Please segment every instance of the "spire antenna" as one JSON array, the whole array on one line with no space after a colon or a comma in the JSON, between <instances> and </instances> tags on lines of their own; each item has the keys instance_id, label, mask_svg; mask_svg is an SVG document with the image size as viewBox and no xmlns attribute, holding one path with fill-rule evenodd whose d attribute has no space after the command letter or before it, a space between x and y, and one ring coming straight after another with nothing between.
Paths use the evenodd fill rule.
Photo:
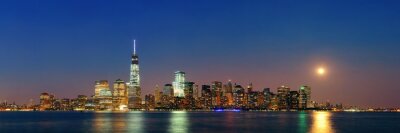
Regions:
<instances>
[{"instance_id":1,"label":"spire antenna","mask_svg":"<svg viewBox=\"0 0 400 133\"><path fill-rule=\"evenodd\" d=\"M133 46L134 44L133 49L133 53L136 54L136 42L135 44L136 40L134 38L133 42L134 42Z\"/></svg>"}]
</instances>

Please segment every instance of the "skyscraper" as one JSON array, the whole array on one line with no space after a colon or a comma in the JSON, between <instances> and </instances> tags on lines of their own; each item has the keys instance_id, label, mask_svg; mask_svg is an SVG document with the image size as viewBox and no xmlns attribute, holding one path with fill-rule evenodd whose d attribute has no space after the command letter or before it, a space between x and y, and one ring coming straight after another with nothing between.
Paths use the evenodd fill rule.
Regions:
<instances>
[{"instance_id":1,"label":"skyscraper","mask_svg":"<svg viewBox=\"0 0 400 133\"><path fill-rule=\"evenodd\" d=\"M185 82L185 84L184 93L185 97L189 98L193 98L194 92L194 84L196 83L192 82Z\"/></svg>"},{"instance_id":2,"label":"skyscraper","mask_svg":"<svg viewBox=\"0 0 400 133\"><path fill-rule=\"evenodd\" d=\"M311 87L307 86L301 86L299 92L299 108L301 109L305 109L310 108L312 103L311 102Z\"/></svg>"},{"instance_id":3,"label":"skyscraper","mask_svg":"<svg viewBox=\"0 0 400 133\"><path fill-rule=\"evenodd\" d=\"M225 95L227 99L227 103L228 105L232 105L234 104L233 95L233 86L231 82L231 80L229 80L229 81L225 86L224 84L224 88L225 94L223 95Z\"/></svg>"},{"instance_id":4,"label":"skyscraper","mask_svg":"<svg viewBox=\"0 0 400 133\"><path fill-rule=\"evenodd\" d=\"M186 82L185 77L185 72L180 71L176 71L178 72L175 72L175 79L173 83L174 92L174 96L177 97L184 97L185 95L184 96L185 82Z\"/></svg>"},{"instance_id":5,"label":"skyscraper","mask_svg":"<svg viewBox=\"0 0 400 133\"><path fill-rule=\"evenodd\" d=\"M264 103L263 101L264 105L263 103L262 108L267 109L271 104L271 100L272 96L271 98L272 93L271 95L272 91L271 93L270 88L264 88L263 91Z\"/></svg>"},{"instance_id":6,"label":"skyscraper","mask_svg":"<svg viewBox=\"0 0 400 133\"><path fill-rule=\"evenodd\" d=\"M96 98L101 96L102 90L104 93L104 90L109 90L109 85L107 80L102 80L98 81L95 81L95 95L94 95Z\"/></svg>"},{"instance_id":7,"label":"skyscraper","mask_svg":"<svg viewBox=\"0 0 400 133\"><path fill-rule=\"evenodd\" d=\"M156 85L154 93L155 98L155 102L156 104L160 102L162 94L158 85Z\"/></svg>"},{"instance_id":8,"label":"skyscraper","mask_svg":"<svg viewBox=\"0 0 400 133\"><path fill-rule=\"evenodd\" d=\"M253 87L252 83L248 83L250 84L248 85L244 95L244 102L245 106L249 106L250 103L252 103L251 100L252 95L251 97L251 95L253 91ZM253 96L254 98L254 95Z\"/></svg>"},{"instance_id":9,"label":"skyscraper","mask_svg":"<svg viewBox=\"0 0 400 133\"><path fill-rule=\"evenodd\" d=\"M163 94L168 96L169 97L173 97L174 91L173 86L170 84L165 84L163 90Z\"/></svg>"},{"instance_id":10,"label":"skyscraper","mask_svg":"<svg viewBox=\"0 0 400 133\"><path fill-rule=\"evenodd\" d=\"M114 82L113 93L113 106L114 110L123 110L127 108L128 102L128 96L126 83L123 80L119 79Z\"/></svg>"},{"instance_id":11,"label":"skyscraper","mask_svg":"<svg viewBox=\"0 0 400 133\"><path fill-rule=\"evenodd\" d=\"M169 109L170 108L172 107L172 101L170 100L173 100L174 90L172 86L172 84L165 84L163 88L163 89L160 101L160 107Z\"/></svg>"},{"instance_id":12,"label":"skyscraper","mask_svg":"<svg viewBox=\"0 0 400 133\"><path fill-rule=\"evenodd\" d=\"M235 87L233 91L233 96L235 107L241 108L242 107L245 105L244 100L244 96L245 92L243 87L240 85L235 85Z\"/></svg>"},{"instance_id":13,"label":"skyscraper","mask_svg":"<svg viewBox=\"0 0 400 133\"><path fill-rule=\"evenodd\" d=\"M210 108L212 104L212 95L211 91L210 87L211 89L210 85L202 85L201 94L201 100L202 108Z\"/></svg>"},{"instance_id":14,"label":"skyscraper","mask_svg":"<svg viewBox=\"0 0 400 133\"><path fill-rule=\"evenodd\" d=\"M299 106L299 92L297 91L290 91L289 98L289 102L288 102L290 109L294 110L298 110Z\"/></svg>"},{"instance_id":15,"label":"skyscraper","mask_svg":"<svg viewBox=\"0 0 400 133\"><path fill-rule=\"evenodd\" d=\"M288 102L289 102L290 92L290 88L285 86L280 86L282 87L278 87L277 92L277 97L279 101L279 109L283 109L284 111L284 109L289 110L290 108Z\"/></svg>"},{"instance_id":16,"label":"skyscraper","mask_svg":"<svg viewBox=\"0 0 400 133\"><path fill-rule=\"evenodd\" d=\"M218 81L213 81L211 87L212 87L211 92L212 90L212 105L215 106L221 106L222 89L222 82Z\"/></svg>"},{"instance_id":17,"label":"skyscraper","mask_svg":"<svg viewBox=\"0 0 400 133\"><path fill-rule=\"evenodd\" d=\"M108 110L112 109L112 95L111 91L109 87L109 84L107 80L100 80L95 82L95 98L97 102L98 100L97 108L103 110Z\"/></svg>"},{"instance_id":18,"label":"skyscraper","mask_svg":"<svg viewBox=\"0 0 400 133\"><path fill-rule=\"evenodd\" d=\"M134 48L131 59L130 76L130 80L128 90L128 96L129 98L128 103L128 107L132 109L133 108L140 108L141 102L141 90L140 83L139 64L139 59L137 54L136 53L136 48L135 39L134 41Z\"/></svg>"},{"instance_id":19,"label":"skyscraper","mask_svg":"<svg viewBox=\"0 0 400 133\"><path fill-rule=\"evenodd\" d=\"M199 96L199 85L195 84L193 87L193 96L196 100Z\"/></svg>"},{"instance_id":20,"label":"skyscraper","mask_svg":"<svg viewBox=\"0 0 400 133\"><path fill-rule=\"evenodd\" d=\"M194 93L194 84L196 83L192 82L185 82L185 86L184 93L185 97L184 104L185 108L193 108L195 104Z\"/></svg>"}]
</instances>

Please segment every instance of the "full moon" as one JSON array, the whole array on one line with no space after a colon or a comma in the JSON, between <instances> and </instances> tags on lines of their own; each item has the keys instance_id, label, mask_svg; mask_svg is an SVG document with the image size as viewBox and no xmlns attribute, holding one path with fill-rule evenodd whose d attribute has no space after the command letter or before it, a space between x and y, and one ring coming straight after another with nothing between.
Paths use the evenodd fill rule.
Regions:
<instances>
[{"instance_id":1,"label":"full moon","mask_svg":"<svg viewBox=\"0 0 400 133\"><path fill-rule=\"evenodd\" d=\"M325 68L321 67L319 67L316 71L318 75L324 75L325 73Z\"/></svg>"}]
</instances>

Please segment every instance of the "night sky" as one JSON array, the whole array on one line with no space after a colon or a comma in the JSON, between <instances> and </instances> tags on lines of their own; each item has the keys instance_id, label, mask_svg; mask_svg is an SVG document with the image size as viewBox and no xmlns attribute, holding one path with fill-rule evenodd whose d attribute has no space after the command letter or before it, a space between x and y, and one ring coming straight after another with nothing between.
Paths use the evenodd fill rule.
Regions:
<instances>
[{"instance_id":1,"label":"night sky","mask_svg":"<svg viewBox=\"0 0 400 133\"><path fill-rule=\"evenodd\" d=\"M132 39L136 39L140 63L142 86L142 95L152 93L156 84L162 86L173 81L173 73L178 70L186 71L188 80L201 84L208 84L216 80L226 82L230 79L245 86L252 81L257 91L269 86L275 93L278 86L286 85L297 91L302 84L312 86L312 99L319 102L328 101L365 107L399 107L400 95L400 1L361 0L357 1L339 0L328 1L324 0L308 1L275 0L269 1L204 0L195 2L166 0L162 1L87 1L73 0L59 1L24 1L12 0L0 2L0 100L14 101L20 104L27 103L32 98L37 102L41 92L53 93L57 98L74 98L79 94L94 95L94 81L105 79L112 82L119 78L127 81L129 77L130 55L132 48ZM323 76L316 75L315 70L318 66L326 66L327 73Z\"/></svg>"}]
</instances>

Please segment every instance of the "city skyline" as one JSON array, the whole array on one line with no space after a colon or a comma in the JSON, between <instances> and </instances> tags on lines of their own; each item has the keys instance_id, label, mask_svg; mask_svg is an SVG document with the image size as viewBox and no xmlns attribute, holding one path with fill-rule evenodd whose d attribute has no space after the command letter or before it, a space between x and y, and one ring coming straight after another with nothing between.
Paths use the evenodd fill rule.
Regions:
<instances>
[{"instance_id":1,"label":"city skyline","mask_svg":"<svg viewBox=\"0 0 400 133\"><path fill-rule=\"evenodd\" d=\"M140 58L140 68L142 97L154 91L156 85L172 84L174 72L179 70L187 72L187 80L202 85L217 81L225 82L229 80L244 85L253 82L255 91L268 87L274 90L282 84L296 89L303 85L313 86L313 101L332 101L365 107L399 107L399 97L395 94L400 93L398 80L400 73L399 39L395 36L400 31L398 15L400 11L394 3L386 2L364 3L363 7L354 2L345 4L338 2L318 2L314 4L299 2L292 4L284 2L263 2L259 3L235 2L230 3L220 2L199 2L195 3L163 2L156 4L140 1L130 3L108 2L100 2L93 6L89 3L61 2L27 2L23 3L9 2L0 5L0 11L4 21L0 21L0 63L0 100L15 101L19 104L28 103L30 99L36 99L41 92L50 92L63 97L75 97L79 94L93 95L93 85L96 80L114 81L120 79L129 82L129 62L132 50L132 38L137 39ZM314 71L322 66L326 68L325 76L319 76Z\"/></svg>"},{"instance_id":2,"label":"city skyline","mask_svg":"<svg viewBox=\"0 0 400 133\"><path fill-rule=\"evenodd\" d=\"M311 87L304 84L297 88L293 88L283 85L276 88L277 93L275 93L268 87L254 90L252 81L246 85L236 83L229 79L227 83L219 81L212 81L211 84L197 84L186 79L186 72L180 71L174 72L174 81L172 83L166 83L162 91L158 90L158 85L155 86L154 94L152 93L141 95L139 61L139 57L136 51L136 41L134 38L133 43L133 48L131 56L131 64L129 78L129 82L119 79L115 80L114 84L110 84L108 80L96 80L93 89L94 93L88 96L80 94L76 98L58 97L52 93L42 92L39 98L39 103L35 103L31 98L27 104L19 105L15 105L15 101L11 104L8 100L0 101L6 107L28 109L38 109L42 111L49 110L70 110L70 108L74 110L102 110L125 111L128 109L168 109L188 109L193 108L193 110L204 109L213 109L217 111L220 109L230 109L234 108L241 109L258 109L263 108L269 110L328 109L332 109L338 111L359 109L358 105L348 105L341 103L330 103L333 101L314 101L311 98ZM326 66L320 66L315 69L316 76L325 76L326 72ZM187 105L180 103L191 99L194 101ZM76 100L79 101L77 105L71 103ZM162 102L173 100L172 104ZM259 99L263 101L260 106ZM276 102L270 99L278 99ZM292 101L287 104L287 100ZM368 110L372 107L368 105ZM376 108L377 112L381 108ZM295 101L292 104L293 97ZM180 107L185 105L185 108ZM258 98L260 94L262 97Z\"/></svg>"}]
</instances>

